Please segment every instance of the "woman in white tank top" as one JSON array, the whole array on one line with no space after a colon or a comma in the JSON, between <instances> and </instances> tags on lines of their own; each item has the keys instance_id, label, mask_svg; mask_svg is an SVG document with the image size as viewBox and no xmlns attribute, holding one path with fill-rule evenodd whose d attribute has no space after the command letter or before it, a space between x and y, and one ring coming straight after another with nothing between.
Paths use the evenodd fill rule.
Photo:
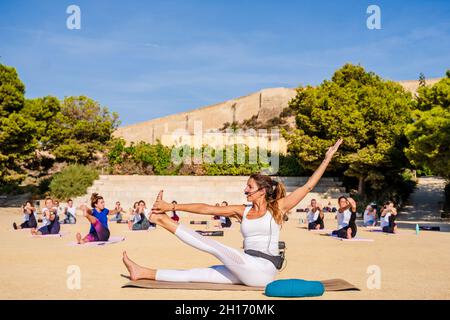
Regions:
<instances>
[{"instance_id":1,"label":"woman in white tank top","mask_svg":"<svg viewBox=\"0 0 450 320\"><path fill-rule=\"evenodd\" d=\"M123 261L129 272L131 280L145 279L178 282L202 282L232 284L242 284L262 287L273 281L280 266L275 266L279 260L278 244L280 231L284 216L287 212L296 206L314 187L320 179L332 158L342 142L341 138L327 152L324 160L305 185L286 196L283 184L273 180L268 176L257 174L251 175L244 190L249 205L214 206L200 203L184 204L173 204L163 201L163 190L159 193L152 210L151 221L159 225L174 234L182 241L191 246L214 255L223 264L206 268L198 268L185 270L158 269L142 267L130 260L124 251L123 256ZM219 242L200 235L191 229L174 221L164 212L181 211L200 214L233 217L241 221L241 232L244 238L244 252L224 245Z\"/></svg>"},{"instance_id":2,"label":"woman in white tank top","mask_svg":"<svg viewBox=\"0 0 450 320\"><path fill-rule=\"evenodd\" d=\"M397 231L397 224L395 223L395 219L397 215L397 211L392 201L388 201L384 206L381 212L380 225L382 229L383 232L390 233L396 233Z\"/></svg>"}]
</instances>

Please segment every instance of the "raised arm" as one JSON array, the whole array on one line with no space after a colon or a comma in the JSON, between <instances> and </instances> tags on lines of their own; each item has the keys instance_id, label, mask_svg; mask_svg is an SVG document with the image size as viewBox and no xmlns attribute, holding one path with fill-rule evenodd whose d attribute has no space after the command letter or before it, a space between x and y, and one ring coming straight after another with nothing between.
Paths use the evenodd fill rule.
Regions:
<instances>
[{"instance_id":1,"label":"raised arm","mask_svg":"<svg viewBox=\"0 0 450 320\"><path fill-rule=\"evenodd\" d=\"M83 212L84 217L85 216L90 215L92 215L92 209L87 206L87 204L84 204L84 203L80 205L80 210L84 211Z\"/></svg>"},{"instance_id":2,"label":"raised arm","mask_svg":"<svg viewBox=\"0 0 450 320\"><path fill-rule=\"evenodd\" d=\"M339 139L334 146L330 147L327 152L324 159L320 165L313 174L308 180L306 184L298 188L287 196L279 200L279 206L282 212L286 212L290 210L296 206L317 184L328 166L333 156L343 141L342 139Z\"/></svg>"},{"instance_id":3,"label":"raised arm","mask_svg":"<svg viewBox=\"0 0 450 320\"><path fill-rule=\"evenodd\" d=\"M348 200L351 211L352 212L356 212L357 208L356 202L353 198L350 197L346 199Z\"/></svg>"},{"instance_id":4,"label":"raised arm","mask_svg":"<svg viewBox=\"0 0 450 320\"><path fill-rule=\"evenodd\" d=\"M318 203L317 207L319 211L319 215L323 220L324 216L323 209L321 205L319 204Z\"/></svg>"},{"instance_id":5,"label":"raised arm","mask_svg":"<svg viewBox=\"0 0 450 320\"><path fill-rule=\"evenodd\" d=\"M159 194L157 199L153 205L152 212L157 214L166 212L171 211L181 211L188 212L196 214L211 215L223 216L228 217L235 217L241 219L245 209L244 205L215 206L202 203L178 204L174 204L166 202L162 199L162 189Z\"/></svg>"}]
</instances>

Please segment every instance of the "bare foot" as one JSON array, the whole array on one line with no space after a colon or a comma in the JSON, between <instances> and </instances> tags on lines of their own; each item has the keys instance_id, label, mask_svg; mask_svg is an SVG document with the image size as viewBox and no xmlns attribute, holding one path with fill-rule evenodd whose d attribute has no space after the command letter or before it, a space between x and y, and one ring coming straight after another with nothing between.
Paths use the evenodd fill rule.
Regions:
<instances>
[{"instance_id":1,"label":"bare foot","mask_svg":"<svg viewBox=\"0 0 450 320\"><path fill-rule=\"evenodd\" d=\"M352 237L352 230L353 229L349 228L347 230L347 239L351 239Z\"/></svg>"},{"instance_id":2,"label":"bare foot","mask_svg":"<svg viewBox=\"0 0 450 320\"><path fill-rule=\"evenodd\" d=\"M80 233L77 233L76 236L77 242L78 244L82 244L82 237Z\"/></svg>"},{"instance_id":3,"label":"bare foot","mask_svg":"<svg viewBox=\"0 0 450 320\"><path fill-rule=\"evenodd\" d=\"M31 234L34 235L38 234L37 233L36 229L34 228L31 229Z\"/></svg>"},{"instance_id":4,"label":"bare foot","mask_svg":"<svg viewBox=\"0 0 450 320\"><path fill-rule=\"evenodd\" d=\"M133 281L141 279L149 279L149 277L145 277L144 275L146 270L128 258L127 254L125 250L123 253L123 262L129 272L130 278ZM154 280L154 278L150 280Z\"/></svg>"},{"instance_id":5,"label":"bare foot","mask_svg":"<svg viewBox=\"0 0 450 320\"><path fill-rule=\"evenodd\" d=\"M149 220L151 223L158 224L157 221L158 223L159 218L158 216L159 214L151 212L149 216Z\"/></svg>"}]
</instances>

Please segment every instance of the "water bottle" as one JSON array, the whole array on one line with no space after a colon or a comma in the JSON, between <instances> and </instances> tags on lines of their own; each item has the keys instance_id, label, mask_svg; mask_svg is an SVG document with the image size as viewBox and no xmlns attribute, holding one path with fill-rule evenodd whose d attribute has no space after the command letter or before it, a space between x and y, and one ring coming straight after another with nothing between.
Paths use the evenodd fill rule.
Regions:
<instances>
[{"instance_id":1,"label":"water bottle","mask_svg":"<svg viewBox=\"0 0 450 320\"><path fill-rule=\"evenodd\" d=\"M420 225L416 224L416 235L419 235L419 226Z\"/></svg>"}]
</instances>

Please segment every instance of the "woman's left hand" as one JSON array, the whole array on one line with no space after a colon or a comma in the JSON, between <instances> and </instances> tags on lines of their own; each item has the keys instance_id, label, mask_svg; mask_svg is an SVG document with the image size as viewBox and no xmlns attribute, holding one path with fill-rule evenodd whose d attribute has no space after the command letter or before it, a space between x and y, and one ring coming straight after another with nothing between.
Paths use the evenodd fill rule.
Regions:
<instances>
[{"instance_id":1,"label":"woman's left hand","mask_svg":"<svg viewBox=\"0 0 450 320\"><path fill-rule=\"evenodd\" d=\"M152 213L157 213L155 214L164 213L172 210L172 206L170 203L163 201L165 200L159 200L159 199L155 201L152 208Z\"/></svg>"},{"instance_id":2,"label":"woman's left hand","mask_svg":"<svg viewBox=\"0 0 450 320\"><path fill-rule=\"evenodd\" d=\"M356 208L356 203L354 199L350 197L347 199L352 208Z\"/></svg>"},{"instance_id":3,"label":"woman's left hand","mask_svg":"<svg viewBox=\"0 0 450 320\"><path fill-rule=\"evenodd\" d=\"M332 147L330 147L326 153L325 157L328 159L331 159L335 153L336 153L343 141L343 139L339 139Z\"/></svg>"}]
</instances>

